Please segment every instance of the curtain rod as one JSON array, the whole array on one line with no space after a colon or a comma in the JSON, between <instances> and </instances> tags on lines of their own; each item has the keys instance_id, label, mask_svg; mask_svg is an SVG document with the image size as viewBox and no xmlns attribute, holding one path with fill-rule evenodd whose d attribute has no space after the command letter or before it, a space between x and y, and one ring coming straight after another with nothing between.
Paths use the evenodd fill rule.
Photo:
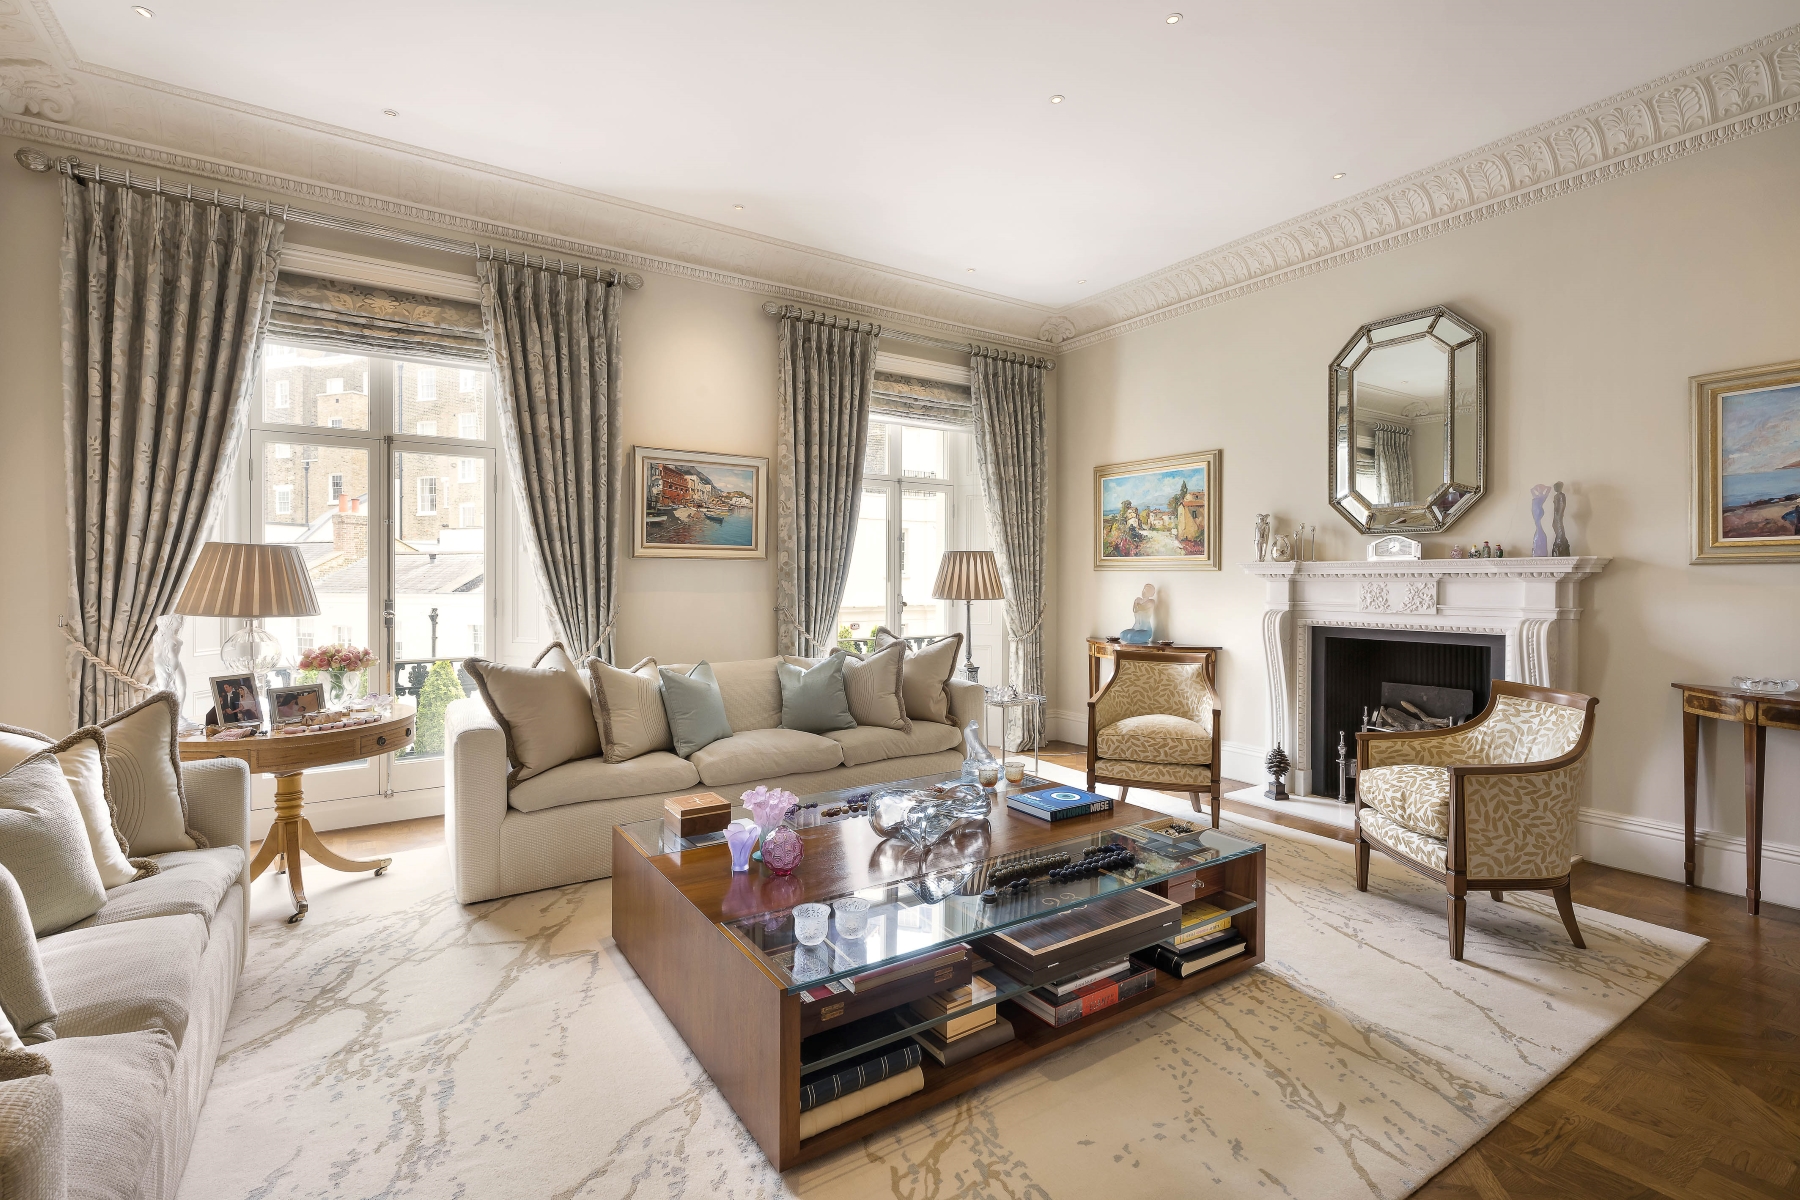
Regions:
<instances>
[{"instance_id":1,"label":"curtain rod","mask_svg":"<svg viewBox=\"0 0 1800 1200\"><path fill-rule=\"evenodd\" d=\"M473 242L464 242L361 220L223 193L211 188L196 188L191 184L165 184L159 176L147 176L86 163L73 156L53 158L28 145L17 152L14 158L26 169L43 174L53 171L77 180L90 179L171 196L282 216L284 220L407 244L461 256L498 261L574 274L579 278L591 271L597 280L637 290L643 286L642 276L609 268L591 267L574 260L549 258Z\"/></svg>"},{"instance_id":2,"label":"curtain rod","mask_svg":"<svg viewBox=\"0 0 1800 1200\"><path fill-rule=\"evenodd\" d=\"M916 343L968 354L972 356L994 357L1023 363L1046 370L1055 370L1055 363L1051 360L1001 348L988 347L973 343L953 341L907 331L879 326L879 338ZM766 314L779 317L790 315L801 319L832 319L851 322L854 318L834 317L830 314L818 313L797 307L768 302L761 306Z\"/></svg>"}]
</instances>

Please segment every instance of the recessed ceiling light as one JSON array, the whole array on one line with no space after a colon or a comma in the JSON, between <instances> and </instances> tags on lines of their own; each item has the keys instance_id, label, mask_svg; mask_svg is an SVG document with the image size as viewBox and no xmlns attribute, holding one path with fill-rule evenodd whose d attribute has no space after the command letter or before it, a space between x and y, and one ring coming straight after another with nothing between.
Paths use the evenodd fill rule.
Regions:
<instances>
[{"instance_id":1,"label":"recessed ceiling light","mask_svg":"<svg viewBox=\"0 0 1800 1200\"><path fill-rule=\"evenodd\" d=\"M966 273L976 273L976 268L968 268Z\"/></svg>"},{"instance_id":2,"label":"recessed ceiling light","mask_svg":"<svg viewBox=\"0 0 1800 1200\"><path fill-rule=\"evenodd\" d=\"M1063 94L1056 94L1049 97L1051 104L1059 104L1063 102L1065 98Z\"/></svg>"},{"instance_id":3,"label":"recessed ceiling light","mask_svg":"<svg viewBox=\"0 0 1800 1200\"><path fill-rule=\"evenodd\" d=\"M1078 285L1086 285L1086 279L1078 279Z\"/></svg>"},{"instance_id":4,"label":"recessed ceiling light","mask_svg":"<svg viewBox=\"0 0 1800 1200\"><path fill-rule=\"evenodd\" d=\"M745 207L741 204L734 204L733 207L734 211L742 211Z\"/></svg>"},{"instance_id":5,"label":"recessed ceiling light","mask_svg":"<svg viewBox=\"0 0 1800 1200\"><path fill-rule=\"evenodd\" d=\"M152 10L147 7L139 5L135 5L132 10L142 18L149 19L153 18L155 14Z\"/></svg>"},{"instance_id":6,"label":"recessed ceiling light","mask_svg":"<svg viewBox=\"0 0 1800 1200\"><path fill-rule=\"evenodd\" d=\"M1178 23L1183 19L1183 15L1177 11L1169 14L1165 19L1166 23L1172 25Z\"/></svg>"},{"instance_id":7,"label":"recessed ceiling light","mask_svg":"<svg viewBox=\"0 0 1800 1200\"><path fill-rule=\"evenodd\" d=\"M1338 172L1331 177L1335 180L1340 180L1346 177L1347 172Z\"/></svg>"},{"instance_id":8,"label":"recessed ceiling light","mask_svg":"<svg viewBox=\"0 0 1800 1200\"><path fill-rule=\"evenodd\" d=\"M397 110L389 108L383 110L383 115L391 118L399 116Z\"/></svg>"}]
</instances>

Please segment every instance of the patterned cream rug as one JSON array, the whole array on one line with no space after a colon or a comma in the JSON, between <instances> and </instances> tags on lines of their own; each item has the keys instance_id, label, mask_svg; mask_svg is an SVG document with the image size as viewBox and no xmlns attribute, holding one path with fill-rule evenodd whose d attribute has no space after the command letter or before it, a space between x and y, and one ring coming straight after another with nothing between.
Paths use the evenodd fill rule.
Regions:
<instances>
[{"instance_id":1,"label":"patterned cream rug","mask_svg":"<svg viewBox=\"0 0 1800 1200\"><path fill-rule=\"evenodd\" d=\"M403 854L385 879L309 871L312 913L300 927L287 926L284 887L271 875L257 882L248 963L181 1193L182 1200L270 1200L293 1197L639 1198L761 1197L1045 1200L1187 1196L1402 1197L1419 1186L1649 997L1705 944L1701 938L1582 908L1588 951L1573 950L1547 901L1471 899L1466 962L1447 959L1443 895L1376 855L1370 894L1353 890L1351 847L1249 820L1227 824L1268 845L1270 953L1264 967L1100 1036L786 1177L772 1171L611 942L608 880L462 908L450 899L441 849Z\"/></svg>"}]
</instances>

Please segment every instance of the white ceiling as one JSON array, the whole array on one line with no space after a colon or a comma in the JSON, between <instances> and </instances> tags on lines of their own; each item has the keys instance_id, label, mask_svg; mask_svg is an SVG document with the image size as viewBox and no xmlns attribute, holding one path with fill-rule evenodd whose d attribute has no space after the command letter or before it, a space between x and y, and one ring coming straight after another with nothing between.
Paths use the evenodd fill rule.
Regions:
<instances>
[{"instance_id":1,"label":"white ceiling","mask_svg":"<svg viewBox=\"0 0 1800 1200\"><path fill-rule=\"evenodd\" d=\"M86 62L1028 302L1057 307L1471 149L1800 21L1800 0L1536 0L1451 4L1435 0L1296 0L1251 5L1240 0L912 0L907 5L789 0L546 0L502 5L491 0L312 0L303 6L224 0L148 0L157 16L144 21L123 0L50 0L77 54Z\"/></svg>"}]
</instances>

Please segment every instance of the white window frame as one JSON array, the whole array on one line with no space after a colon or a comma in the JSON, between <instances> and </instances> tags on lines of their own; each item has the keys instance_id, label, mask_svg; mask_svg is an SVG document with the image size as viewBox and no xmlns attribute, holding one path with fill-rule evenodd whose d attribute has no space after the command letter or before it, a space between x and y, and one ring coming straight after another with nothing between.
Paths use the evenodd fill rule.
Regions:
<instances>
[{"instance_id":1,"label":"white window frame","mask_svg":"<svg viewBox=\"0 0 1800 1200\"><path fill-rule=\"evenodd\" d=\"M480 435L481 418L478 412L469 411L457 414L458 426L457 436L466 439L478 439Z\"/></svg>"},{"instance_id":2,"label":"white window frame","mask_svg":"<svg viewBox=\"0 0 1800 1200\"><path fill-rule=\"evenodd\" d=\"M459 503L458 510L458 528L475 528L470 519L477 513L478 507L474 502L464 501Z\"/></svg>"},{"instance_id":3,"label":"white window frame","mask_svg":"<svg viewBox=\"0 0 1800 1200\"><path fill-rule=\"evenodd\" d=\"M273 408L286 410L291 408L290 385L289 381L284 379L275 382L275 388L271 403Z\"/></svg>"},{"instance_id":4,"label":"white window frame","mask_svg":"<svg viewBox=\"0 0 1800 1200\"><path fill-rule=\"evenodd\" d=\"M438 435L436 420L421 420L416 423L414 432L419 436L426 437L434 437Z\"/></svg>"},{"instance_id":5,"label":"white window frame","mask_svg":"<svg viewBox=\"0 0 1800 1200\"><path fill-rule=\"evenodd\" d=\"M344 474L340 473L329 473L328 478L328 502L335 503L345 492Z\"/></svg>"},{"instance_id":6,"label":"white window frame","mask_svg":"<svg viewBox=\"0 0 1800 1200\"><path fill-rule=\"evenodd\" d=\"M887 614L884 623L891 629L901 631L904 604L902 572L904 527L903 495L906 490L938 491L945 496L945 550L962 549L961 524L957 519L962 491L953 478L954 447L947 444L944 465L946 477L920 477L905 475L904 436L891 436L888 440L887 472L883 473L864 473L863 486L866 490L883 490L888 496ZM870 426L930 428L952 435L960 433L973 437L972 431L962 427L885 415L871 415ZM946 632L956 629L956 612L946 609ZM912 598L915 604L932 600L927 596Z\"/></svg>"},{"instance_id":7,"label":"white window frame","mask_svg":"<svg viewBox=\"0 0 1800 1200\"><path fill-rule=\"evenodd\" d=\"M459 392L464 394L480 390L480 373L473 370L461 369L458 373Z\"/></svg>"},{"instance_id":8,"label":"white window frame","mask_svg":"<svg viewBox=\"0 0 1800 1200\"><path fill-rule=\"evenodd\" d=\"M420 404L435 403L437 399L437 369L429 367L425 367L420 370L417 381L415 402Z\"/></svg>"},{"instance_id":9,"label":"white window frame","mask_svg":"<svg viewBox=\"0 0 1800 1200\"><path fill-rule=\"evenodd\" d=\"M457 483L462 484L478 483L480 479L479 460L467 457L460 457L457 461Z\"/></svg>"},{"instance_id":10,"label":"white window frame","mask_svg":"<svg viewBox=\"0 0 1800 1200\"><path fill-rule=\"evenodd\" d=\"M293 500L294 486L290 484L277 484L272 487L273 510L275 515L284 516L291 516L293 512Z\"/></svg>"},{"instance_id":11,"label":"white window frame","mask_svg":"<svg viewBox=\"0 0 1800 1200\"><path fill-rule=\"evenodd\" d=\"M438 514L439 479L435 476L424 475L417 478L416 483L417 506L415 515L429 516Z\"/></svg>"},{"instance_id":12,"label":"white window frame","mask_svg":"<svg viewBox=\"0 0 1800 1200\"><path fill-rule=\"evenodd\" d=\"M329 395L345 394L344 379L340 377L332 377L327 379L325 390L322 394Z\"/></svg>"}]
</instances>

